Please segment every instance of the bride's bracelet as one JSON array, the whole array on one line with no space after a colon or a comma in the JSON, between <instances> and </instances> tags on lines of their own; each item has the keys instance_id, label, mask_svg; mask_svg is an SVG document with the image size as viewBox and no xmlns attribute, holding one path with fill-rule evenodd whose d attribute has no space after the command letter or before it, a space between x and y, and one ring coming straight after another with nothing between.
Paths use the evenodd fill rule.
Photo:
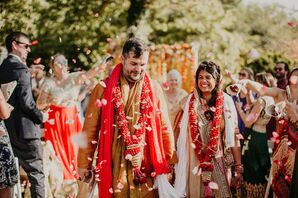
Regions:
<instances>
[{"instance_id":1,"label":"bride's bracelet","mask_svg":"<svg viewBox=\"0 0 298 198\"><path fill-rule=\"evenodd\" d=\"M244 170L243 164L234 164L234 171L240 174L243 174Z\"/></svg>"}]
</instances>

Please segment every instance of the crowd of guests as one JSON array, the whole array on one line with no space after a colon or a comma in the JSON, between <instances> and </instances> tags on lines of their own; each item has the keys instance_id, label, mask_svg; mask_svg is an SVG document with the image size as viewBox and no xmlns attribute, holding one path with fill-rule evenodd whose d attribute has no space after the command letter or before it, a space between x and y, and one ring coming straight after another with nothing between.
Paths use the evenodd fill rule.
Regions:
<instances>
[{"instance_id":1,"label":"crowd of guests","mask_svg":"<svg viewBox=\"0 0 298 198\"><path fill-rule=\"evenodd\" d=\"M8 54L1 48L0 82L1 86L0 95L0 197L15 197L14 187L20 179L19 166L26 173L28 180L26 187L30 188L30 192L25 190L25 197L158 197L297 197L298 158L296 150L298 139L298 67L291 70L286 62L276 62L274 74L263 72L255 74L251 68L245 67L236 75L228 71L224 71L213 61L204 61L199 64L196 71L194 88L190 94L182 89L182 76L175 68L168 72L167 83L161 84L150 78L146 71L149 53L149 47L139 38L130 38L124 44L120 63L116 65L112 64L113 58L109 56L88 71L68 72L68 60L61 54L57 54L50 58L50 75L45 74L43 65L35 64L28 67L26 63L31 44L28 36L21 32L12 32L5 39ZM273 141L273 148L267 145ZM94 79L100 76L100 81Z\"/></svg>"}]
</instances>

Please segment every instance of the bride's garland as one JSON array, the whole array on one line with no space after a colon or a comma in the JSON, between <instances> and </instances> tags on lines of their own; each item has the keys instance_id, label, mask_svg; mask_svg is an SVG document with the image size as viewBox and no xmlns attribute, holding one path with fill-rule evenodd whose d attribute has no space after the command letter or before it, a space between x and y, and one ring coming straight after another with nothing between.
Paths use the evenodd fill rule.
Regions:
<instances>
[{"instance_id":1,"label":"bride's garland","mask_svg":"<svg viewBox=\"0 0 298 198\"><path fill-rule=\"evenodd\" d=\"M208 186L208 184L211 180L211 176L213 169L214 171L214 166L212 162L212 157L213 159L215 155L217 150L217 145L220 134L220 127L223 111L223 105L224 97L222 92L220 91L217 95L214 115L213 118L209 135L209 140L206 148L203 144L201 134L200 134L198 122L199 122L197 113L195 107L195 95L193 94L190 100L189 111L189 125L193 146L200 163L198 168L202 170L202 179L205 186ZM205 191L210 190L205 188Z\"/></svg>"},{"instance_id":2,"label":"bride's garland","mask_svg":"<svg viewBox=\"0 0 298 198\"><path fill-rule=\"evenodd\" d=\"M125 153L125 159L132 161L132 165L134 166L134 184L146 183L146 178L140 170L141 162L142 158L140 157L136 158L137 163L135 163L134 157L139 156L137 155L142 155L142 149L144 145L143 135L145 131L151 128L147 126L147 122L146 122L150 115L151 110L152 111L149 100L150 96L149 82L145 78L142 85L142 89L140 99L140 117L136 125L134 125L135 131L132 135L129 130L127 118L125 114L124 105L122 99L120 84L113 88L113 94L114 108L116 112L116 123L119 128L122 137L124 141L126 148Z\"/></svg>"}]
</instances>

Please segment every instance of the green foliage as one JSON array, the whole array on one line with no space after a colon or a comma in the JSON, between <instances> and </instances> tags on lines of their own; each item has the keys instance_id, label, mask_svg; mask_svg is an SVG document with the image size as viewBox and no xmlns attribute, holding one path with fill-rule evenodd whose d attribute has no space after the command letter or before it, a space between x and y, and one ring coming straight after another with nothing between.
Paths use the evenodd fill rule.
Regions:
<instances>
[{"instance_id":1,"label":"green foliage","mask_svg":"<svg viewBox=\"0 0 298 198\"><path fill-rule=\"evenodd\" d=\"M287 57L287 50L281 50L279 46L287 47L283 43L288 43L298 35L298 28L287 26L288 21L298 22L291 18L280 9L274 6L261 7L253 4L245 7L237 0L202 0L198 1L188 0L181 1L177 0L100 0L9 0L1 2L0 25L1 44L4 44L4 38L10 31L15 30L27 32L33 40L38 40L38 44L32 47L31 59L42 57L42 63L47 65L48 59L56 53L63 53L70 61L70 67L90 68L106 52L108 38L121 47L122 42L130 33L142 38L153 44L159 44L192 43L198 46L199 60L210 59L216 61L224 68L228 68L232 71L248 63L248 52L252 49L256 49L261 53L265 54L269 51L275 54L280 54ZM263 61L264 65L267 59Z\"/></svg>"},{"instance_id":2,"label":"green foliage","mask_svg":"<svg viewBox=\"0 0 298 198\"><path fill-rule=\"evenodd\" d=\"M291 60L286 57L279 54L273 53L266 53L258 58L246 64L246 66L247 66L253 69L255 72L256 73L264 71L267 72L272 73L274 72L274 68L277 62L282 61L286 62L291 66L295 65L295 61Z\"/></svg>"}]
</instances>

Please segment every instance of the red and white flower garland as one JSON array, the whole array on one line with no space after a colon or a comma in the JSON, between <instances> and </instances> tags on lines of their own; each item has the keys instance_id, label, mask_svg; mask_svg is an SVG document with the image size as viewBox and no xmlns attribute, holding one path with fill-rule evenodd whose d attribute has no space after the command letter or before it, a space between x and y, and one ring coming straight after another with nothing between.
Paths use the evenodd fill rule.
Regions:
<instances>
[{"instance_id":1,"label":"red and white flower garland","mask_svg":"<svg viewBox=\"0 0 298 198\"><path fill-rule=\"evenodd\" d=\"M149 99L150 97L149 81L148 83L145 79L142 85L142 89L140 99L140 117L135 128L135 132L132 135L129 129L128 124L127 118L125 114L120 85L117 85L113 90L113 94L114 108L116 112L116 123L119 128L122 137L124 141L126 147L125 154L125 159L131 160L133 156L140 154L144 145L143 141L143 135L145 131L151 129L147 125L147 121L150 116L152 110ZM140 170L139 164L137 167L134 167L134 177L135 177L134 181L136 184L140 183L144 183L146 182L144 177Z\"/></svg>"},{"instance_id":2,"label":"red and white flower garland","mask_svg":"<svg viewBox=\"0 0 298 198\"><path fill-rule=\"evenodd\" d=\"M196 111L194 103L195 103L195 98L194 93L192 96L190 100L189 111L189 126L191 134L192 140L193 145L200 163L199 168L201 168L203 172L204 171L213 171L214 167L212 160L214 157L217 150L217 145L220 133L220 125L222 117L223 111L223 103L224 99L223 94L222 92L219 92L217 96L214 115L214 119L212 121L211 126L211 130L209 134L209 140L205 151L204 152L205 148L203 145L198 125L199 120Z\"/></svg>"}]
</instances>

